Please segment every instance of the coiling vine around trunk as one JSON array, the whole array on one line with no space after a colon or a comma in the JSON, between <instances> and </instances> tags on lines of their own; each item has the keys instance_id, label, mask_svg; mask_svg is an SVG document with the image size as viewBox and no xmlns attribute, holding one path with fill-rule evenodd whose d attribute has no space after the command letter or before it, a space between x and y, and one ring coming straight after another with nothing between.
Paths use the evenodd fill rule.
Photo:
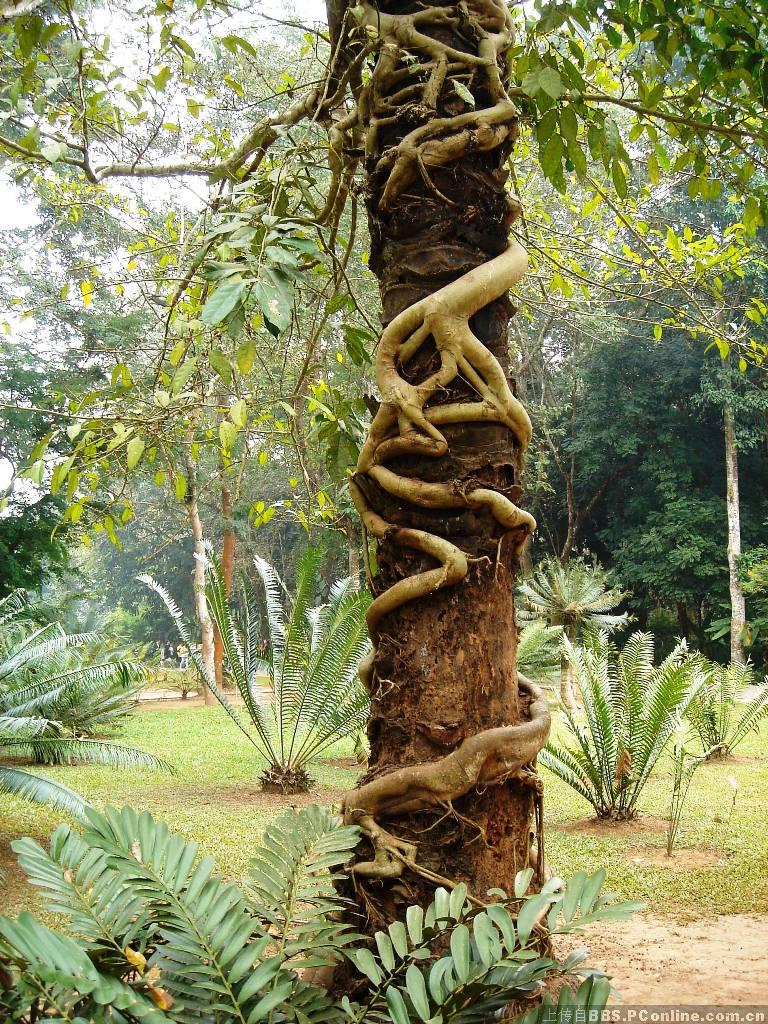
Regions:
<instances>
[{"instance_id":1,"label":"coiling vine around trunk","mask_svg":"<svg viewBox=\"0 0 768 1024\"><path fill-rule=\"evenodd\" d=\"M511 236L504 251L404 309L383 329L377 352L376 377L381 399L349 488L367 533L432 558L439 564L401 579L375 598L368 612L369 633L376 648L382 618L407 603L446 587L460 585L469 572L469 557L458 545L432 532L389 523L371 507L366 492L375 487L403 503L432 510L485 509L520 548L536 525L532 516L494 488L421 480L395 472L390 463L407 455L440 459L450 451L441 428L448 424L497 423L511 431L521 457L532 435L529 417L511 390L501 364L470 327L471 318L519 282L528 266L526 250ZM505 89L499 65L513 40L511 16L501 0L469 0L450 7L426 7L407 14L388 14L365 2L349 12L367 46L377 52L370 83L357 87L355 109L338 122L332 136L334 178L343 189L338 171L342 143L364 139L370 180L385 182L378 195L377 212L383 218L419 178L438 202L451 203L429 176L469 155L511 146L517 134L518 112ZM443 759L384 772L348 794L342 804L345 822L360 824L373 845L374 859L357 863L352 870L361 878L398 877L406 867L428 877L416 860L416 847L387 832L380 821L432 808L446 808L470 790L515 778L541 789L533 764L549 733L548 705L536 684L520 679L519 687L530 700L527 722L484 730L467 738ZM440 114L441 98L450 86L467 101L482 95L485 105L448 116ZM438 357L417 383L407 380L407 367L429 342ZM389 126L417 123L393 145L382 144ZM451 400L449 388L457 379L474 390L474 397ZM374 686L374 652L360 671L370 691ZM521 212L517 201L508 196L506 224L509 228ZM466 44L467 50L448 44L446 38Z\"/></svg>"}]
</instances>

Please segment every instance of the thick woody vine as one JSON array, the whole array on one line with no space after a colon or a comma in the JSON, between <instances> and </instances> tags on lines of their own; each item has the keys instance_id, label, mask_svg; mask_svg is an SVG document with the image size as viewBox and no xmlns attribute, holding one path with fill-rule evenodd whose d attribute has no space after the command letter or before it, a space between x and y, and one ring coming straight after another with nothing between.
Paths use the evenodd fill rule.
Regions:
<instances>
[{"instance_id":1,"label":"thick woody vine","mask_svg":"<svg viewBox=\"0 0 768 1024\"><path fill-rule=\"evenodd\" d=\"M511 390L500 362L470 327L472 317L517 284L525 272L528 258L524 249L511 235L504 251L404 309L384 328L377 351L376 379L381 399L349 488L367 534L379 540L387 539L437 563L399 580L374 599L367 617L374 649L380 639L383 619L406 603L423 599L443 588L462 586L472 561L457 543L429 531L387 522L368 499L372 489L416 508L435 510L480 509L488 512L519 550L536 525L532 517L497 489L448 481L423 480L397 472L392 463L408 455L438 459L450 453L445 425L495 423L510 431L521 457L532 435L529 417ZM369 178L385 182L377 192L375 215L385 218L415 181L424 184L436 203L451 203L432 179L436 172L458 164L469 154L511 148L518 127L518 111L503 87L504 55L513 42L511 16L501 0L469 0L450 7L425 7L409 13L388 14L365 2L349 12L352 39L376 55L369 82L355 88L355 108L336 123L330 135L335 186L345 189L344 150L357 156L362 142ZM419 865L417 847L386 830L385 821L432 808L452 810L452 803L475 788L492 786L514 777L539 788L534 761L549 732L549 712L541 691L528 680L518 685L529 701L527 721L488 729L464 739L452 752L437 760L386 771L349 793L342 804L345 821L359 824L373 846L374 858L354 864L357 878L395 878L407 869L427 877L431 874ZM375 649L360 673L371 692L376 686ZM416 379L410 370L428 345L435 355ZM471 397L445 400L457 378L472 391ZM446 115L445 93L464 98L463 110ZM520 211L516 200L508 196L505 222L510 228ZM389 127L412 125L393 145L386 142Z\"/></svg>"}]
</instances>

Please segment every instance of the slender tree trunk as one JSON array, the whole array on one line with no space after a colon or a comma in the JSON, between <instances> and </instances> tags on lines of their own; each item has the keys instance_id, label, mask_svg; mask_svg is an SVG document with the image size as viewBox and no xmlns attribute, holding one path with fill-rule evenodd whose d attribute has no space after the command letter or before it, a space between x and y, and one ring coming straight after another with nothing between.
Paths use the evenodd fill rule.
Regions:
<instances>
[{"instance_id":1,"label":"slender tree trunk","mask_svg":"<svg viewBox=\"0 0 768 1024\"><path fill-rule=\"evenodd\" d=\"M563 653L561 655L560 678L560 696L563 706L572 712L578 710L578 703L574 692L573 677L573 670L570 662ZM575 627L571 626L564 626L564 632L571 644L575 644Z\"/></svg>"},{"instance_id":2,"label":"slender tree trunk","mask_svg":"<svg viewBox=\"0 0 768 1024\"><path fill-rule=\"evenodd\" d=\"M196 469L190 459L187 465L188 485L187 510L194 541L194 561L193 582L195 610L200 630L201 644L201 656L204 664L211 677L215 677L214 638L214 630L205 597L205 557L203 528L199 513L199 494L197 482ZM207 686L203 686L204 700L206 704L216 704L216 699Z\"/></svg>"},{"instance_id":3,"label":"slender tree trunk","mask_svg":"<svg viewBox=\"0 0 768 1024\"><path fill-rule=\"evenodd\" d=\"M455 27L471 20L458 35L438 13L432 26L430 8L412 16L413 4L394 2L359 8L383 41L370 87L357 101L366 130L371 267L379 280L385 329L377 351L377 377L382 401L350 487L369 534L378 540L377 572L369 623L376 654L364 674L371 691L370 769L361 786L344 798L345 819L361 823L370 843L354 868L369 916L390 921L412 900L429 900L436 880L465 881L478 896L494 885L511 891L515 874L529 864L531 823L538 781L529 768L546 737L549 713L536 690L518 682L513 591L521 549L532 521L512 503L522 494L518 474L531 426L506 384L507 328L512 309L506 290L524 271L523 251L507 238L518 209L505 192L506 164L516 132L516 112L504 95L497 72L511 37L505 7L490 0L470 6L448 5ZM467 104L446 74L445 44L466 52L475 105ZM409 81L419 83L407 103L400 96ZM413 63L423 61L424 71L414 77ZM422 42L412 34L415 17ZM443 120L457 115L455 127Z\"/></svg>"},{"instance_id":4,"label":"slender tree trunk","mask_svg":"<svg viewBox=\"0 0 768 1024\"><path fill-rule=\"evenodd\" d=\"M577 526L577 516L574 492L574 458L572 457L569 473L566 478L567 533L559 555L559 560L564 566L569 561L576 538Z\"/></svg>"},{"instance_id":5,"label":"slender tree trunk","mask_svg":"<svg viewBox=\"0 0 768 1024\"><path fill-rule=\"evenodd\" d=\"M226 595L230 597L235 554L236 540L232 519L233 507L232 494L224 477L221 488L221 503L223 534L221 560L221 567ZM223 659L223 644L219 632L215 629L214 648L215 680L218 686L222 687L224 682Z\"/></svg>"},{"instance_id":6,"label":"slender tree trunk","mask_svg":"<svg viewBox=\"0 0 768 1024\"><path fill-rule=\"evenodd\" d=\"M746 620L745 598L738 572L738 559L741 554L740 505L738 469L738 456L735 438L735 420L733 403L727 400L723 410L726 477L727 540L727 551L731 613L730 640L730 654L732 662L739 665L745 665L744 632ZM728 360L723 360L725 374L729 372Z\"/></svg>"},{"instance_id":7,"label":"slender tree trunk","mask_svg":"<svg viewBox=\"0 0 768 1024\"><path fill-rule=\"evenodd\" d=\"M361 568L360 557L360 551L358 533L354 522L350 516L344 516L341 521L342 528L346 538L347 543L348 563L348 574L354 581L359 581Z\"/></svg>"}]
</instances>

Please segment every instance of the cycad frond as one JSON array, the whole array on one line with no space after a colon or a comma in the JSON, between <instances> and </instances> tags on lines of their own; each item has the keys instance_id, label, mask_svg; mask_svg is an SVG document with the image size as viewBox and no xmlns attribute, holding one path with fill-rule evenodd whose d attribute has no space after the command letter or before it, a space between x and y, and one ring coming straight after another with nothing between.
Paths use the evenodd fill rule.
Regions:
<instances>
[{"instance_id":1,"label":"cycad frond","mask_svg":"<svg viewBox=\"0 0 768 1024\"><path fill-rule=\"evenodd\" d=\"M261 847L252 861L249 882L258 914L269 922L278 950L289 959L301 954L304 967L338 961L341 946L355 938L349 926L340 921L334 923L329 917L342 909L345 903L334 890L333 881L343 876L338 870L351 856L361 836L356 826L344 826L327 809L312 805L300 813L286 812L265 831Z\"/></svg>"},{"instance_id":2,"label":"cycad frond","mask_svg":"<svg viewBox=\"0 0 768 1024\"><path fill-rule=\"evenodd\" d=\"M357 678L358 666L369 650L365 613L369 596L356 592L349 579L333 584L330 602L313 610L309 605L320 557L317 551L304 557L297 573L299 592L284 612L283 586L275 570L263 559L254 560L264 589L267 622L270 633L270 651L266 658L259 653L258 609L250 582L242 581L238 613L233 612L218 562L207 547L206 574L206 600L213 621L223 642L226 672L238 688L256 732L244 730L235 711L209 677L173 599L151 577L140 577L163 599L191 653L197 669L229 713L269 763L263 781L293 792L310 784L304 767L330 744L365 727L370 699ZM262 672L269 676L273 700L264 703L256 679Z\"/></svg>"},{"instance_id":3,"label":"cycad frond","mask_svg":"<svg viewBox=\"0 0 768 1024\"><path fill-rule=\"evenodd\" d=\"M688 705L686 716L697 735L703 751L708 756L722 756L732 752L751 729L755 728L768 713L768 681L764 681L760 690L750 701L743 703L738 699L746 688L753 684L753 672L750 664L724 666L702 659L703 682Z\"/></svg>"},{"instance_id":4,"label":"cycad frond","mask_svg":"<svg viewBox=\"0 0 768 1024\"><path fill-rule=\"evenodd\" d=\"M689 653L681 644L658 666L653 666L653 637L639 633L629 637L620 653L614 646L604 630L590 637L587 646L564 644L582 693L586 722L584 726L570 711L564 716L571 742L561 748L550 747L543 761L565 781L592 803L598 815L623 818L635 816L640 794L704 676L700 657Z\"/></svg>"},{"instance_id":5,"label":"cycad frond","mask_svg":"<svg viewBox=\"0 0 768 1024\"><path fill-rule=\"evenodd\" d=\"M189 650L191 659L206 686L210 689L236 726L248 739L253 744L253 738L241 720L237 711L226 699L208 670L187 627L183 614L168 591L148 574L141 574L136 578L156 593L161 598L173 620L180 637Z\"/></svg>"},{"instance_id":6,"label":"cycad frond","mask_svg":"<svg viewBox=\"0 0 768 1024\"><path fill-rule=\"evenodd\" d=\"M67 918L67 931L80 939L88 949L98 951L101 956L124 957L124 949L129 946L143 955L154 937L150 914L116 869L110 863L105 852L89 845L80 833L69 826L62 824L53 833L48 851L33 839L23 838L11 844L30 883L44 892L47 910Z\"/></svg>"},{"instance_id":7,"label":"cycad frond","mask_svg":"<svg viewBox=\"0 0 768 1024\"><path fill-rule=\"evenodd\" d=\"M173 772L172 767L160 757L140 749L102 740L78 738L68 736L4 737L0 741L0 748L6 755L25 756L41 754L45 763L58 764L66 764L76 761L119 768L143 768L162 771Z\"/></svg>"},{"instance_id":8,"label":"cycad frond","mask_svg":"<svg viewBox=\"0 0 768 1024\"><path fill-rule=\"evenodd\" d=\"M560 645L562 634L562 626L548 626L542 619L536 619L526 623L518 633L516 658L518 669L527 676L538 681L554 676L560 666Z\"/></svg>"},{"instance_id":9,"label":"cycad frond","mask_svg":"<svg viewBox=\"0 0 768 1024\"><path fill-rule=\"evenodd\" d=\"M614 629L627 622L627 615L607 614L625 598L625 593L609 584L606 574L598 567L589 565L579 559L572 559L564 565L555 559L545 559L518 588L519 614L523 621L542 619L552 625L561 625L579 628L590 623L606 629Z\"/></svg>"},{"instance_id":10,"label":"cycad frond","mask_svg":"<svg viewBox=\"0 0 768 1024\"><path fill-rule=\"evenodd\" d=\"M257 634L243 634L236 617L232 613L220 564L211 552L205 568L206 588L206 598L211 616L222 642L228 675L235 684L256 729L262 752L268 761L275 760L276 750L272 711L260 704L254 684L254 676L262 663L257 654ZM251 604L247 584L244 602L247 608Z\"/></svg>"},{"instance_id":11,"label":"cycad frond","mask_svg":"<svg viewBox=\"0 0 768 1024\"><path fill-rule=\"evenodd\" d=\"M727 735L726 744L728 751L732 751L743 739L749 731L755 729L768 714L768 681L764 681L760 691L746 706L740 718L732 732Z\"/></svg>"},{"instance_id":12,"label":"cycad frond","mask_svg":"<svg viewBox=\"0 0 768 1024\"><path fill-rule=\"evenodd\" d=\"M59 811L82 818L89 805L87 801L69 787L26 771L0 764L0 792L12 794L34 803L49 804Z\"/></svg>"},{"instance_id":13,"label":"cycad frond","mask_svg":"<svg viewBox=\"0 0 768 1024\"><path fill-rule=\"evenodd\" d=\"M1 605L9 629L2 639L2 657L0 667L0 755L31 756L38 762L60 764L75 760L121 767L170 770L166 762L151 754L127 746L83 737L89 725L113 719L124 707L124 696L144 674L139 664L105 650L103 637L97 633L67 634L57 622L39 628L27 620L27 605L19 600ZM81 815L88 803L67 787L18 769L2 766L0 788L37 802L48 802L68 813Z\"/></svg>"}]
</instances>

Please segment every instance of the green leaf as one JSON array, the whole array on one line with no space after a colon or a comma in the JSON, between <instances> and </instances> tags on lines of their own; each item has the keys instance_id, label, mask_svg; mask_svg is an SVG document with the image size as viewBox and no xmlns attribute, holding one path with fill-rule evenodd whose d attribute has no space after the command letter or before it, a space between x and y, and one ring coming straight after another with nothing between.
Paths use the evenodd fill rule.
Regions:
<instances>
[{"instance_id":1,"label":"green leaf","mask_svg":"<svg viewBox=\"0 0 768 1024\"><path fill-rule=\"evenodd\" d=\"M242 49L254 59L258 59L258 55L256 50L250 42L242 37L234 34L230 34L220 38L220 41L225 48L231 52L236 54L238 49Z\"/></svg>"},{"instance_id":2,"label":"green leaf","mask_svg":"<svg viewBox=\"0 0 768 1024\"><path fill-rule=\"evenodd\" d=\"M257 350L256 343L252 338L247 338L239 348L235 357L238 368L242 375L248 375L254 364Z\"/></svg>"},{"instance_id":3,"label":"green leaf","mask_svg":"<svg viewBox=\"0 0 768 1024\"><path fill-rule=\"evenodd\" d=\"M374 937L378 950L380 959L385 969L391 973L395 967L395 959L393 945L388 935L383 932L376 932Z\"/></svg>"},{"instance_id":4,"label":"green leaf","mask_svg":"<svg viewBox=\"0 0 768 1024\"><path fill-rule=\"evenodd\" d=\"M41 148L41 155L52 164L56 162L66 155L67 151L67 145L60 143L54 142L46 145Z\"/></svg>"},{"instance_id":5,"label":"green leaf","mask_svg":"<svg viewBox=\"0 0 768 1024\"><path fill-rule=\"evenodd\" d=\"M181 501L185 498L187 491L187 480L183 473L177 473L174 483L174 490L176 498Z\"/></svg>"},{"instance_id":6,"label":"green leaf","mask_svg":"<svg viewBox=\"0 0 768 1024\"><path fill-rule=\"evenodd\" d=\"M406 923L408 932L413 945L417 945L422 941L424 917L423 909L417 905L410 905L406 912Z\"/></svg>"},{"instance_id":7,"label":"green leaf","mask_svg":"<svg viewBox=\"0 0 768 1024\"><path fill-rule=\"evenodd\" d=\"M254 296L265 319L279 331L285 330L290 323L293 299L293 291L290 281L284 273L274 267L263 267L261 276L254 286Z\"/></svg>"},{"instance_id":8,"label":"green leaf","mask_svg":"<svg viewBox=\"0 0 768 1024\"><path fill-rule=\"evenodd\" d=\"M128 470L132 470L137 465L141 458L145 449L145 442L142 438L134 437L128 442L126 450L127 454L127 466Z\"/></svg>"},{"instance_id":9,"label":"green leaf","mask_svg":"<svg viewBox=\"0 0 768 1024\"><path fill-rule=\"evenodd\" d=\"M470 933L465 924L459 924L452 932L450 940L450 949L457 977L460 982L465 982L469 976L470 956Z\"/></svg>"},{"instance_id":10,"label":"green leaf","mask_svg":"<svg viewBox=\"0 0 768 1024\"><path fill-rule=\"evenodd\" d=\"M240 301L247 283L240 279L236 278L228 280L217 288L205 303L201 315L202 322L210 326L214 326L224 320L234 309Z\"/></svg>"},{"instance_id":11,"label":"green leaf","mask_svg":"<svg viewBox=\"0 0 768 1024\"><path fill-rule=\"evenodd\" d=\"M547 178L551 179L560 171L562 159L564 152L563 138L558 134L552 134L547 141L544 147L540 152L540 163L543 171Z\"/></svg>"},{"instance_id":12,"label":"green leaf","mask_svg":"<svg viewBox=\"0 0 768 1024\"><path fill-rule=\"evenodd\" d=\"M197 358L188 359L178 367L173 376L171 382L171 392L174 396L181 391L197 367Z\"/></svg>"},{"instance_id":13,"label":"green leaf","mask_svg":"<svg viewBox=\"0 0 768 1024\"><path fill-rule=\"evenodd\" d=\"M159 70L152 78L153 83L156 89L163 92L172 75L170 68L164 65Z\"/></svg>"},{"instance_id":14,"label":"green leaf","mask_svg":"<svg viewBox=\"0 0 768 1024\"><path fill-rule=\"evenodd\" d=\"M411 963L406 972L406 987L408 995L415 1010L419 1017L422 1021L429 1021L431 1017L430 1005L425 982L421 973L415 965Z\"/></svg>"},{"instance_id":15,"label":"green leaf","mask_svg":"<svg viewBox=\"0 0 768 1024\"><path fill-rule=\"evenodd\" d=\"M404 1000L399 990L392 985L387 989L386 996L386 1001L393 1024L410 1024L410 1017Z\"/></svg>"},{"instance_id":16,"label":"green leaf","mask_svg":"<svg viewBox=\"0 0 768 1024\"><path fill-rule=\"evenodd\" d=\"M554 100L558 99L565 90L560 73L553 68L549 67L543 67L539 75L539 88Z\"/></svg>"},{"instance_id":17,"label":"green leaf","mask_svg":"<svg viewBox=\"0 0 768 1024\"><path fill-rule=\"evenodd\" d=\"M238 430L236 426L231 422L227 420L223 420L219 425L219 436L222 449L226 453L231 452L236 442Z\"/></svg>"},{"instance_id":18,"label":"green leaf","mask_svg":"<svg viewBox=\"0 0 768 1024\"><path fill-rule=\"evenodd\" d=\"M522 83L522 89L528 95L535 97L538 93L543 92L552 99L557 99L564 91L564 86L559 72L553 68L546 66L541 66L528 72L524 77Z\"/></svg>"},{"instance_id":19,"label":"green leaf","mask_svg":"<svg viewBox=\"0 0 768 1024\"><path fill-rule=\"evenodd\" d=\"M653 185L658 185L660 180L660 170L658 158L654 152L651 152L648 157L647 163L649 179Z\"/></svg>"},{"instance_id":20,"label":"green leaf","mask_svg":"<svg viewBox=\"0 0 768 1024\"><path fill-rule=\"evenodd\" d=\"M228 361L221 351L214 349L209 353L208 360L211 368L215 371L225 384L229 385L232 378L232 369Z\"/></svg>"},{"instance_id":21,"label":"green leaf","mask_svg":"<svg viewBox=\"0 0 768 1024\"><path fill-rule=\"evenodd\" d=\"M565 106L560 113L560 132L563 137L575 143L578 135L578 121L577 116L572 106Z\"/></svg>"},{"instance_id":22,"label":"green leaf","mask_svg":"<svg viewBox=\"0 0 768 1024\"><path fill-rule=\"evenodd\" d=\"M614 160L612 164L611 171L612 178L616 191L620 198L625 199L628 193L628 188L626 176L623 168L621 164L618 160Z\"/></svg>"},{"instance_id":23,"label":"green leaf","mask_svg":"<svg viewBox=\"0 0 768 1024\"><path fill-rule=\"evenodd\" d=\"M230 407L229 414L232 421L237 427L245 428L247 424L247 407L246 402L242 399L236 399Z\"/></svg>"},{"instance_id":24,"label":"green leaf","mask_svg":"<svg viewBox=\"0 0 768 1024\"><path fill-rule=\"evenodd\" d=\"M368 949L363 948L356 951L354 955L355 962L359 970L375 985L379 986L384 978L373 955Z\"/></svg>"},{"instance_id":25,"label":"green leaf","mask_svg":"<svg viewBox=\"0 0 768 1024\"><path fill-rule=\"evenodd\" d=\"M451 83L454 90L463 101L469 106L473 108L475 107L475 98L469 89L461 81L456 80Z\"/></svg>"},{"instance_id":26,"label":"green leaf","mask_svg":"<svg viewBox=\"0 0 768 1024\"><path fill-rule=\"evenodd\" d=\"M547 894L539 894L526 900L520 910L517 920L517 930L521 947L527 945L529 939L535 923L540 914L552 901L551 897Z\"/></svg>"}]
</instances>

